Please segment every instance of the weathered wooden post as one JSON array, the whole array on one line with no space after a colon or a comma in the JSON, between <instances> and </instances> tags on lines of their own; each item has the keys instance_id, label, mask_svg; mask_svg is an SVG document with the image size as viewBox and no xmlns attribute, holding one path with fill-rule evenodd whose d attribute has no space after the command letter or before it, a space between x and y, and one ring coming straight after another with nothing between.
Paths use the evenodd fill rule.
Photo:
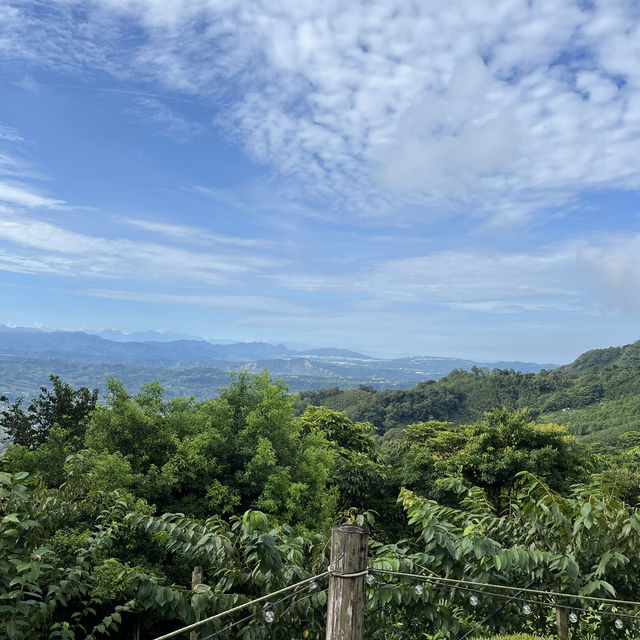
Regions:
<instances>
[{"instance_id":1,"label":"weathered wooden post","mask_svg":"<svg viewBox=\"0 0 640 640\"><path fill-rule=\"evenodd\" d=\"M332 528L330 568L333 572L329 580L326 640L362 640L364 615L365 595L365 572L367 568L369 529L353 525L342 525ZM362 575L349 577L349 573Z\"/></svg>"},{"instance_id":2,"label":"weathered wooden post","mask_svg":"<svg viewBox=\"0 0 640 640\"><path fill-rule=\"evenodd\" d=\"M203 578L203 565L196 565L192 572L192 582L191 587L193 591L197 585L202 584ZM190 640L198 640L199 636L198 631L193 630L190 634Z\"/></svg>"},{"instance_id":3,"label":"weathered wooden post","mask_svg":"<svg viewBox=\"0 0 640 640\"><path fill-rule=\"evenodd\" d=\"M558 640L568 640L568 613L566 608L562 607L556 607L556 619L558 636Z\"/></svg>"}]
</instances>

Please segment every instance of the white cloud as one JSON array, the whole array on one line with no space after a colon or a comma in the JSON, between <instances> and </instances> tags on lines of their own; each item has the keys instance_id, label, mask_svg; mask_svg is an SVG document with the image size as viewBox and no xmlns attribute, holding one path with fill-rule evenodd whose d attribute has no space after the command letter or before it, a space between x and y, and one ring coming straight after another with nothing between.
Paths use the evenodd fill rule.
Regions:
<instances>
[{"instance_id":1,"label":"white cloud","mask_svg":"<svg viewBox=\"0 0 640 640\"><path fill-rule=\"evenodd\" d=\"M153 294L141 294L140 300L179 304L180 300L196 306L228 305L236 308L303 313L299 300L307 300L313 310L326 303L339 314L348 309L363 313L406 306L415 310L427 306L453 309L470 304L469 310L501 313L517 309L532 311L553 309L567 310L585 306L585 290L576 268L577 255L590 256L582 245L546 249L537 253L496 254L483 251L441 251L405 258L370 260L362 263L352 260L332 262L333 275L328 275L326 262L304 268L284 251L274 258L257 246L244 247L241 239L223 237L224 251L190 250L165 244L79 233L39 219L22 217L15 213L0 219L0 269L23 273L47 273L68 277L153 283ZM173 240L185 238L189 241L197 231L190 227L143 222L140 227L167 235ZM137 294L117 288L110 295L126 299L136 299ZM107 296L108 289L101 287L97 295Z\"/></svg>"},{"instance_id":2,"label":"white cloud","mask_svg":"<svg viewBox=\"0 0 640 640\"><path fill-rule=\"evenodd\" d=\"M134 105L123 110L123 114L139 120L158 135L169 137L179 143L183 143L195 136L202 134L205 130L202 125L189 121L155 98L146 97L137 99Z\"/></svg>"},{"instance_id":3,"label":"white cloud","mask_svg":"<svg viewBox=\"0 0 640 640\"><path fill-rule=\"evenodd\" d=\"M40 91L40 85L30 76L28 75L15 82L15 85L20 87L26 91L36 94Z\"/></svg>"},{"instance_id":4,"label":"white cloud","mask_svg":"<svg viewBox=\"0 0 640 640\"><path fill-rule=\"evenodd\" d=\"M640 52L640 21L631 1L619 0L582 5L571 0L457 0L447 3L398 4L364 2L293 2L285 3L218 1L111 0L81 4L65 1L47 14L25 6L3 8L5 29L0 48L15 57L68 71L99 67L120 77L152 79L167 89L208 99L218 112L216 123L257 159L275 167L299 201L314 199L339 212L369 218L395 216L412 204L473 213L507 227L539 215L538 202L562 206L585 189L640 189L640 175L634 168L640 141L640 69L635 63ZM145 107L165 130L191 135L181 115L154 103ZM142 38L131 40L131 23L142 29Z\"/></svg>"},{"instance_id":5,"label":"white cloud","mask_svg":"<svg viewBox=\"0 0 640 640\"><path fill-rule=\"evenodd\" d=\"M23 142L23 139L15 128L4 125L0 123L0 140L16 143Z\"/></svg>"},{"instance_id":6,"label":"white cloud","mask_svg":"<svg viewBox=\"0 0 640 640\"><path fill-rule=\"evenodd\" d=\"M28 143L17 129L0 123L0 213L2 213L2 207L8 204L31 208L41 208L56 209L67 208L64 201L44 195L41 190L24 182L27 180L41 177L31 164L21 157L23 149Z\"/></svg>"},{"instance_id":7,"label":"white cloud","mask_svg":"<svg viewBox=\"0 0 640 640\"><path fill-rule=\"evenodd\" d=\"M537 254L529 253L494 254L480 251L438 251L423 256L379 261L345 276L328 277L318 274L282 274L276 278L282 285L295 290L315 292L328 292L351 296L350 305L365 300L381 305L398 303L419 304L484 303L484 310L492 310L488 303L495 307L496 299L501 305L538 306L543 305L566 306L567 300L579 297L584 293L575 280L576 246L558 249L548 249Z\"/></svg>"},{"instance_id":8,"label":"white cloud","mask_svg":"<svg viewBox=\"0 0 640 640\"><path fill-rule=\"evenodd\" d=\"M0 201L26 207L35 208L46 208L53 209L66 206L64 201L48 197L42 195L30 186L17 183L0 182ZM0 163L2 159L0 156Z\"/></svg>"},{"instance_id":9,"label":"white cloud","mask_svg":"<svg viewBox=\"0 0 640 640\"><path fill-rule=\"evenodd\" d=\"M461 311L506 314L518 314L522 312L566 312L581 311L584 309L580 305L574 304L568 304L559 300L554 303L549 303L495 300L484 300L479 301L448 303L449 308Z\"/></svg>"},{"instance_id":10,"label":"white cloud","mask_svg":"<svg viewBox=\"0 0 640 640\"><path fill-rule=\"evenodd\" d=\"M305 307L282 298L270 296L218 294L195 295L120 290L98 289L90 289L80 293L94 297L177 306L185 305L234 311L241 310L248 310L266 312L274 312L299 315L308 311Z\"/></svg>"},{"instance_id":11,"label":"white cloud","mask_svg":"<svg viewBox=\"0 0 640 640\"><path fill-rule=\"evenodd\" d=\"M582 248L578 257L580 265L591 279L600 284L604 292L603 308L607 310L640 311L640 234L624 237L613 237L605 239L599 246L591 244Z\"/></svg>"},{"instance_id":12,"label":"white cloud","mask_svg":"<svg viewBox=\"0 0 640 640\"><path fill-rule=\"evenodd\" d=\"M138 219L129 219L124 221L127 224L144 230L153 233L165 236L177 242L186 242L196 244L219 244L250 248L253 247L271 247L272 243L262 239L258 239L235 237L219 234L213 234L209 230L194 226L163 223L154 221Z\"/></svg>"},{"instance_id":13,"label":"white cloud","mask_svg":"<svg viewBox=\"0 0 640 640\"><path fill-rule=\"evenodd\" d=\"M36 256L18 255L14 252L0 250L0 270L9 272L36 275L55 273L64 275L70 273L72 265L70 261L64 259L57 256L47 256L41 259Z\"/></svg>"},{"instance_id":14,"label":"white cloud","mask_svg":"<svg viewBox=\"0 0 640 640\"><path fill-rule=\"evenodd\" d=\"M480 57L475 54L455 67L446 92L430 91L402 114L394 140L388 145L382 144L374 148L381 180L391 188L428 193L431 197L468 198L472 189L483 175L490 175L506 168L516 160L520 136L513 108L502 100L502 83L492 78Z\"/></svg>"},{"instance_id":15,"label":"white cloud","mask_svg":"<svg viewBox=\"0 0 640 640\"><path fill-rule=\"evenodd\" d=\"M285 263L282 259L256 255L188 251L177 247L118 238L109 238L78 233L40 220L12 216L0 220L0 239L23 250L14 249L1 264L9 268L13 263L15 271L19 267L62 275L108 278L131 278L173 283L183 281L212 285L229 285L242 282L244 277L259 276L264 270L279 268Z\"/></svg>"},{"instance_id":16,"label":"white cloud","mask_svg":"<svg viewBox=\"0 0 640 640\"><path fill-rule=\"evenodd\" d=\"M0 151L0 174L7 176L23 176L28 171L28 167L23 161L8 154Z\"/></svg>"}]
</instances>

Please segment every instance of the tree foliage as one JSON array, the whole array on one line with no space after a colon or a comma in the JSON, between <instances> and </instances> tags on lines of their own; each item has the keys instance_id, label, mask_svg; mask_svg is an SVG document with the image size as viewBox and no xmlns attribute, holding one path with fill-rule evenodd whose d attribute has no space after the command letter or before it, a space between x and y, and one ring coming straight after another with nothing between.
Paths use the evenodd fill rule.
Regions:
<instances>
[{"instance_id":1,"label":"tree foliage","mask_svg":"<svg viewBox=\"0 0 640 640\"><path fill-rule=\"evenodd\" d=\"M0 402L5 402L5 409L0 414L0 426L15 444L32 448L46 442L50 431L56 425L65 431L68 446L73 447L82 441L88 420L96 406L98 395L97 389L92 391L84 387L75 390L68 384L63 384L58 376L50 375L53 390L43 386L40 393L25 410L22 406L21 398L10 404L6 397L0 397Z\"/></svg>"},{"instance_id":2,"label":"tree foliage","mask_svg":"<svg viewBox=\"0 0 640 640\"><path fill-rule=\"evenodd\" d=\"M640 539L640 512L620 500L611 486L596 476L588 483L575 485L568 495L562 495L534 476L525 472L520 475L518 491L504 512L497 512L481 488L472 488L466 492L458 510L419 497L406 489L401 492L400 499L423 545L421 551L429 556L429 568L442 577L466 578L474 581L513 585L526 585L533 575L537 589L589 596L615 597L624 600L634 600L640 573L640 563L635 552ZM596 637L607 638L614 634L613 617L600 614L597 629L589 629ZM512 623L503 615L498 622L504 627L521 628L527 623L522 613L514 609ZM567 600L566 605L580 607L581 601Z\"/></svg>"},{"instance_id":3,"label":"tree foliage","mask_svg":"<svg viewBox=\"0 0 640 640\"><path fill-rule=\"evenodd\" d=\"M372 527L371 562L375 568L467 579L498 584L523 585L535 575L536 587L585 595L612 595L631 600L640 578L640 566L634 555L640 533L640 515L631 505L640 493L637 459L640 436L631 432L619 439L619 451L591 454L562 425L542 423L525 410L498 409L469 422L427 420L388 430L381 439L371 421L354 421L346 411L309 405L296 417L297 398L266 374L239 373L216 399L198 403L191 397L166 400L161 386L154 382L133 396L116 380L109 380L109 395L101 406L87 390L74 391L57 378L25 412L19 404L3 414L7 422L24 420L21 435L6 450L0 464L0 617L11 640L56 638L149 637L211 615L325 570L330 525L347 520ZM426 584L421 595L404 578L379 576L367 596L366 637L370 639L411 640L417 637L457 638L495 605L489 597L475 611L457 589ZM323 636L325 593L321 590L305 592L275 607L275 623L268 629L260 615L238 626L233 635L244 640ZM508 607L485 630L502 634L512 631L547 634L552 630L554 610L547 608L528 618L518 608ZM578 623L585 637L611 637L613 620L596 607ZM515 376L476 371L458 378L489 379L505 398ZM192 588L191 571L197 565L204 567L204 584ZM383 394L364 387L351 393L351 401ZM397 415L409 415L419 400L416 394ZM206 625L202 633L218 632L224 622ZM445 406L458 392L437 395ZM532 388L540 388L543 378L530 378Z\"/></svg>"},{"instance_id":4,"label":"tree foliage","mask_svg":"<svg viewBox=\"0 0 640 640\"><path fill-rule=\"evenodd\" d=\"M362 386L342 391L336 387L300 393L298 410L302 411L307 404L321 404L329 408L343 411L354 421L371 421L380 433L419 422L439 421L466 424L481 420L485 413L501 406L511 411L528 408L533 419L564 424L574 435L588 435L590 439L612 443L625 431L638 429L640 425L640 367L632 365L636 362L630 354L624 367L612 364L594 369L570 366L552 370L543 370L538 373L522 373L512 370L474 368L470 371L456 370L442 379L425 381L410 389L381 391Z\"/></svg>"},{"instance_id":5,"label":"tree foliage","mask_svg":"<svg viewBox=\"0 0 640 640\"><path fill-rule=\"evenodd\" d=\"M384 444L384 449L399 477L399 484L413 489L424 496L450 503L455 497L450 488L452 478L459 478L471 486L483 487L497 506L513 492L518 472L528 471L544 478L554 489L565 490L573 483L586 478L593 464L588 453L582 450L565 428L554 424L539 424L531 421L526 410L511 412L502 409L487 413L485 420L471 424L455 425L451 423L434 421L414 424L397 433L389 432Z\"/></svg>"}]
</instances>

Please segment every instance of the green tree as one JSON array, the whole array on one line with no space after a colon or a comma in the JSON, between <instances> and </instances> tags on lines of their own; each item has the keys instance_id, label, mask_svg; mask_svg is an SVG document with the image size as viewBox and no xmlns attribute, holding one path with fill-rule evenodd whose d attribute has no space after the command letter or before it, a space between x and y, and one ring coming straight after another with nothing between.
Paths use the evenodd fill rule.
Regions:
<instances>
[{"instance_id":1,"label":"green tree","mask_svg":"<svg viewBox=\"0 0 640 640\"><path fill-rule=\"evenodd\" d=\"M572 483L586 478L594 463L587 450L581 448L565 427L553 424L539 424L531 421L526 410L512 412L502 409L488 413L485 420L472 424L456 425L452 423L435 421L415 424L406 428L402 436L386 440L385 447L391 464L399 475L399 483L417 491L422 495L455 504L455 492L451 491L450 478L460 478L468 484L484 488L492 500L499 505L512 493L517 482L516 477L519 472L527 471L545 478L554 489L566 491Z\"/></svg>"},{"instance_id":2,"label":"green tree","mask_svg":"<svg viewBox=\"0 0 640 640\"><path fill-rule=\"evenodd\" d=\"M71 452L68 441L68 432L56 424L48 432L47 440L38 446L30 447L13 444L8 445L0 462L0 468L11 473L28 472L30 476L28 481L31 485L38 479L42 481L46 487L52 488L58 486L64 482L66 475L64 468L65 461Z\"/></svg>"},{"instance_id":3,"label":"green tree","mask_svg":"<svg viewBox=\"0 0 640 640\"><path fill-rule=\"evenodd\" d=\"M119 451L130 460L135 476L132 491L154 503L162 510L177 511L204 518L214 514L241 513L248 509L258 509L293 523L303 523L312 528L324 527L336 510L337 490L331 486L336 454L326 437L318 430L304 430L293 418L293 405L295 401L284 384L272 381L266 372L255 375L244 372L234 376L232 384L221 392L220 397L201 404L182 399L165 403L158 388L132 399L114 382L111 406L97 410L88 433L87 443L96 450Z\"/></svg>"},{"instance_id":4,"label":"green tree","mask_svg":"<svg viewBox=\"0 0 640 640\"><path fill-rule=\"evenodd\" d=\"M508 509L497 511L483 490L476 487L466 490L460 486L463 497L458 508L445 507L405 489L401 492L400 500L418 537L415 541L417 553L411 554L406 548L385 553L396 561L424 563L427 558L429 570L444 578L464 579L486 583L524 585L533 578L537 589L573 594L634 600L640 575L640 564L636 552L640 539L640 512L623 502L610 484L596 476L586 483L574 485L568 495L563 496L530 473L519 474L517 490L511 497ZM615 638L614 617L600 613L598 604L587 604L579 598L561 600L566 606L593 609L589 616L580 614L575 637ZM489 623L495 630L551 632L546 617L528 618L516 607L504 611ZM483 602L478 608L478 615L482 616L499 604L489 598L482 598ZM625 637L638 637L638 626L631 622ZM449 588L449 606L456 610L455 596ZM447 636L457 636L457 628L444 629ZM440 624L437 617L430 624Z\"/></svg>"},{"instance_id":5,"label":"green tree","mask_svg":"<svg viewBox=\"0 0 640 640\"><path fill-rule=\"evenodd\" d=\"M145 473L153 466L159 468L168 460L176 448L176 444L165 419L165 408L162 395L162 389L156 382L146 386L142 391L133 398L128 394L121 382L112 378L108 380L108 406L99 406L93 414L86 433L86 445L94 450L112 453L120 452L129 461L134 472Z\"/></svg>"},{"instance_id":6,"label":"green tree","mask_svg":"<svg viewBox=\"0 0 640 640\"><path fill-rule=\"evenodd\" d=\"M133 504L122 499L117 492L107 495L85 490L77 484L79 477L76 473L60 489L50 492L31 493L23 483L28 473L21 472L14 475L0 472L0 616L6 636L11 640L38 640L48 638L62 638L68 640L85 638L93 640L119 627L123 612L132 610L131 603L124 601L116 603L101 600L94 592L100 581L100 567L103 563L105 549L113 543L118 522ZM83 535L75 538L78 543L64 561L57 551L56 537L60 540L63 529L73 523L79 510L89 510L92 517Z\"/></svg>"},{"instance_id":7,"label":"green tree","mask_svg":"<svg viewBox=\"0 0 640 640\"><path fill-rule=\"evenodd\" d=\"M81 445L88 422L97 404L98 389L91 391L85 387L75 390L68 384L63 384L58 376L51 375L50 380L54 388L41 387L41 392L25 410L22 406L22 398L12 403L4 396L0 398L0 402L5 402L6 408L0 415L0 426L15 444L32 448L44 443L55 424L65 430L69 446L77 448Z\"/></svg>"},{"instance_id":8,"label":"green tree","mask_svg":"<svg viewBox=\"0 0 640 640\"><path fill-rule=\"evenodd\" d=\"M375 429L371 423L365 422L354 423L345 413L331 410L324 407L309 405L295 423L301 428L303 433L310 434L316 433L325 438L336 455L336 463L331 475L331 483L340 491L340 509L356 508L365 509L375 509L381 498L381 491L385 486L384 475L385 470L379 461L380 449L375 437Z\"/></svg>"}]
</instances>

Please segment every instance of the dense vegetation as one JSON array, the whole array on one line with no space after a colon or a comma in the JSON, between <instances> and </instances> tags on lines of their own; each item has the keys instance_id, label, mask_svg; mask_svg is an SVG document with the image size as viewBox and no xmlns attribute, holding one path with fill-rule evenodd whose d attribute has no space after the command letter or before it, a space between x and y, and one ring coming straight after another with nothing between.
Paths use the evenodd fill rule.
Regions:
<instances>
[{"instance_id":1,"label":"dense vegetation","mask_svg":"<svg viewBox=\"0 0 640 640\"><path fill-rule=\"evenodd\" d=\"M345 412L351 419L371 421L380 432L421 421L436 420L464 423L480 420L485 412L497 407L504 407L512 411L528 407L532 418L566 425L574 435L589 436L588 440L615 444L619 436L627 430L640 430L640 363L638 358L640 342L622 348L589 352L567 367L533 373L495 369L491 372L475 367L470 371L457 370L440 380L420 382L414 389L378 391L367 385L341 391L338 387L300 392L299 410L308 404L321 405Z\"/></svg>"},{"instance_id":2,"label":"dense vegetation","mask_svg":"<svg viewBox=\"0 0 640 640\"><path fill-rule=\"evenodd\" d=\"M427 383L397 396L365 388L292 397L284 384L262 375L239 374L216 398L202 403L188 397L166 400L159 384L150 384L133 397L113 378L104 405L88 388L74 389L55 377L30 404L5 401L0 424L12 437L0 463L0 617L8 638L148 638L324 571L327 561L330 525L346 521L370 523L372 567L509 585L524 585L534 579L536 588L634 600L640 577L640 513L633 507L640 499L639 434L633 430L617 439L616 450L586 447L563 426L539 421L553 406L524 408L525 389L531 398L540 398L560 375L567 397L586 385L585 375L616 377L632 394L631 370L605 368L596 374L485 372L456 372L440 383ZM366 637L371 639L456 638L503 602L486 595L474 609L464 591L427 582L419 595L407 579L379 574L367 595ZM276 620L269 627L260 615L236 627L233 638L322 638L326 595L322 587L275 607ZM553 606L536 606L529 616L515 603L487 622L485 633L552 634L555 618ZM575 622L576 638L637 637L632 622L617 630L609 607L595 604ZM394 398L404 400L370 405L375 419L354 420L341 410L321 406L323 396L345 403L344 409L366 411L365 399ZM192 569L203 567L203 584L192 587ZM202 627L203 637L224 625ZM375 432L382 415L383 437Z\"/></svg>"}]
</instances>

